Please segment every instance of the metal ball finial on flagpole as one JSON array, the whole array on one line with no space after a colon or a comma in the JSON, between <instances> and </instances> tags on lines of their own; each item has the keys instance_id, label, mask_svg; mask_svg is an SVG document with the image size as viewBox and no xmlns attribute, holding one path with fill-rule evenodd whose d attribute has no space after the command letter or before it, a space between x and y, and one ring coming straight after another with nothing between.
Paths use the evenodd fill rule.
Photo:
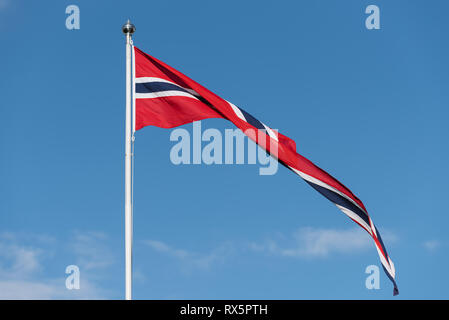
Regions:
<instances>
[{"instance_id":1,"label":"metal ball finial on flagpole","mask_svg":"<svg viewBox=\"0 0 449 320\"><path fill-rule=\"evenodd\" d=\"M122 31L124 34L128 34L132 35L135 31L136 30L135 26L131 23L129 19L128 20L122 27Z\"/></svg>"},{"instance_id":2,"label":"metal ball finial on flagpole","mask_svg":"<svg viewBox=\"0 0 449 320\"><path fill-rule=\"evenodd\" d=\"M122 31L126 36L126 111L125 134L125 300L132 300L132 250L133 228L133 219L132 188L132 160L133 156L132 149L132 120L132 96L131 92L132 78L132 42L131 38L136 29L129 19L122 27Z\"/></svg>"}]
</instances>

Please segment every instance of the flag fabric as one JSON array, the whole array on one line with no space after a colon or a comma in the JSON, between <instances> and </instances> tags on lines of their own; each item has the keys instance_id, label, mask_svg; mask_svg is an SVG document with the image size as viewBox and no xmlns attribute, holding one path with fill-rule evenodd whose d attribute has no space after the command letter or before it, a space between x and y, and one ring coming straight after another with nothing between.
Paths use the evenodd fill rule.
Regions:
<instances>
[{"instance_id":1,"label":"flag fabric","mask_svg":"<svg viewBox=\"0 0 449 320\"><path fill-rule=\"evenodd\" d=\"M302 178L313 188L334 204L351 219L370 234L377 250L384 270L394 286L393 294L398 295L398 290L395 280L395 267L388 254L380 235L364 205L351 191L336 179L304 157L296 152L296 145L293 140L273 130L244 110L223 99L178 71L159 60L133 46L134 78L134 99L135 106L134 131L150 125L163 128L171 128L195 121L211 118L221 118L229 120L260 146L287 168Z\"/></svg>"}]
</instances>

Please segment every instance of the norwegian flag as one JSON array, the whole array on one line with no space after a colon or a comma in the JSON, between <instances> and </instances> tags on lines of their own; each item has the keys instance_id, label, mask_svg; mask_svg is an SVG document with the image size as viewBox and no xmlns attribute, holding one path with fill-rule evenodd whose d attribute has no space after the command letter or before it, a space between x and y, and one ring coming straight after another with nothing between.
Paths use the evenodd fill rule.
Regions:
<instances>
[{"instance_id":1,"label":"norwegian flag","mask_svg":"<svg viewBox=\"0 0 449 320\"><path fill-rule=\"evenodd\" d=\"M134 127L136 131L149 125L165 128L171 128L195 121L210 118L221 118L229 120L275 158L283 165L301 177L312 187L332 202L346 215L369 233L373 239L383 267L387 275L394 285L393 295L398 295L398 290L395 280L395 267L387 252L380 235L362 202L347 188L329 174L296 152L296 145L293 140L273 130L244 110L223 99L178 71L159 60L133 46L134 64L134 99L135 106Z\"/></svg>"}]
</instances>

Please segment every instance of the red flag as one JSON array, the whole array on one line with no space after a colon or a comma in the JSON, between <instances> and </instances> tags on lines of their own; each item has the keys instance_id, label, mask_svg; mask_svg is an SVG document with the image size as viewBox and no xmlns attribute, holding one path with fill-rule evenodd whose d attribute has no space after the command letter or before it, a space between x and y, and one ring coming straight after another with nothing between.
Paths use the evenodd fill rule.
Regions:
<instances>
[{"instance_id":1,"label":"red flag","mask_svg":"<svg viewBox=\"0 0 449 320\"><path fill-rule=\"evenodd\" d=\"M395 278L395 268L386 250L379 233L372 221L363 203L346 187L326 172L296 152L296 145L293 140L281 134L276 132L244 110L223 99L178 71L159 60L134 47L135 77L135 130L151 125L164 128L171 128L195 121L210 118L221 118L229 120L239 128L261 147L268 152L282 164L305 180L312 187L332 202L345 214L369 233L374 240L381 262L386 273L394 285L394 295L398 294Z\"/></svg>"}]
</instances>

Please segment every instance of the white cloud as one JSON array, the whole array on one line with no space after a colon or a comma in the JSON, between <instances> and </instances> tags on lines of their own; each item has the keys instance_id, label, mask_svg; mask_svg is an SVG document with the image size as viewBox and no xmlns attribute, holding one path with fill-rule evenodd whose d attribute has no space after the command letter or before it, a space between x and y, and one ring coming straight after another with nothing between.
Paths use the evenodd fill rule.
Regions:
<instances>
[{"instance_id":1,"label":"white cloud","mask_svg":"<svg viewBox=\"0 0 449 320\"><path fill-rule=\"evenodd\" d=\"M186 258L191 255L190 253L184 250L176 249L169 246L165 243L160 241L152 240L148 240L144 242L146 244L155 250L159 252L167 253L168 254L177 258L182 259Z\"/></svg>"},{"instance_id":2,"label":"white cloud","mask_svg":"<svg viewBox=\"0 0 449 320\"><path fill-rule=\"evenodd\" d=\"M301 257L305 258L326 257L333 253L348 253L359 252L370 248L374 248L371 237L364 230L356 228L344 230L315 228L309 227L302 228L293 234L289 242L295 245L288 245L280 246L279 241L269 240L261 244L251 243L249 248L256 251L261 251L288 257ZM396 239L390 233L385 237L391 241Z\"/></svg>"},{"instance_id":3,"label":"white cloud","mask_svg":"<svg viewBox=\"0 0 449 320\"><path fill-rule=\"evenodd\" d=\"M241 254L245 254L245 250L282 256L286 257L309 258L324 258L334 254L344 254L361 252L376 249L373 241L369 234L362 229L358 228L344 229L345 230L307 227L299 229L290 236L279 234L274 238L259 242L253 242L239 245L227 243L215 248L208 253L202 254L171 246L164 242L155 240L148 240L143 242L154 250L177 259L183 262L185 266L193 266L198 268L207 269L214 263L221 262L237 251ZM384 232L384 240L390 244L397 241L397 237L389 232Z\"/></svg>"},{"instance_id":4,"label":"white cloud","mask_svg":"<svg viewBox=\"0 0 449 320\"><path fill-rule=\"evenodd\" d=\"M437 250L441 245L441 243L437 240L428 240L423 243L423 246L429 251L433 252Z\"/></svg>"},{"instance_id":5,"label":"white cloud","mask_svg":"<svg viewBox=\"0 0 449 320\"><path fill-rule=\"evenodd\" d=\"M23 235L16 233L1 233L0 238L0 299L102 299L111 293L97 286L94 280L92 269L101 268L111 263L106 258L104 263L98 262L102 259L101 248L108 252L101 240L103 235L96 233L76 233L71 242L76 261L80 262L81 276L81 290L69 290L65 287L64 268L56 277L48 276L48 263L52 263L53 251L66 249L67 245L58 246L52 237L41 235ZM32 246L25 244L32 241ZM100 241L100 247L96 244Z\"/></svg>"},{"instance_id":6,"label":"white cloud","mask_svg":"<svg viewBox=\"0 0 449 320\"><path fill-rule=\"evenodd\" d=\"M324 229L302 228L294 236L297 242L298 247L291 249L285 249L282 254L289 256L319 256L323 257L328 255L332 252L340 252L344 253L358 251L368 248L372 245L367 233L360 229L337 230L331 229Z\"/></svg>"},{"instance_id":7,"label":"white cloud","mask_svg":"<svg viewBox=\"0 0 449 320\"><path fill-rule=\"evenodd\" d=\"M40 300L61 299L103 299L107 293L84 279L82 281L82 290L67 290L65 287L65 278L60 278L58 279L34 280L33 279L25 280L0 280L0 300L18 299L21 300L32 300L36 299Z\"/></svg>"},{"instance_id":8,"label":"white cloud","mask_svg":"<svg viewBox=\"0 0 449 320\"><path fill-rule=\"evenodd\" d=\"M51 299L60 296L62 289L55 285L41 282L26 280L2 280L0 283L0 299L4 300L7 299Z\"/></svg>"},{"instance_id":9,"label":"white cloud","mask_svg":"<svg viewBox=\"0 0 449 320\"><path fill-rule=\"evenodd\" d=\"M27 276L31 273L40 270L40 264L38 259L41 252L39 249L20 245L14 243L2 241L0 244L0 277L5 278L15 278L20 277Z\"/></svg>"},{"instance_id":10,"label":"white cloud","mask_svg":"<svg viewBox=\"0 0 449 320\"><path fill-rule=\"evenodd\" d=\"M84 270L88 270L105 268L113 264L115 260L115 256L107 244L108 238L106 234L99 232L94 232L75 232L72 240L70 246L76 256L76 264L83 268Z\"/></svg>"},{"instance_id":11,"label":"white cloud","mask_svg":"<svg viewBox=\"0 0 449 320\"><path fill-rule=\"evenodd\" d=\"M163 242L155 240L147 240L143 242L145 244L154 250L165 254L175 258L185 263L185 266L194 267L202 269L209 269L213 263L222 263L228 255L232 254L233 248L229 243L223 244L206 254L201 254L185 250L172 247Z\"/></svg>"},{"instance_id":12,"label":"white cloud","mask_svg":"<svg viewBox=\"0 0 449 320\"><path fill-rule=\"evenodd\" d=\"M0 0L0 10L2 10L9 6L10 0Z\"/></svg>"}]
</instances>

